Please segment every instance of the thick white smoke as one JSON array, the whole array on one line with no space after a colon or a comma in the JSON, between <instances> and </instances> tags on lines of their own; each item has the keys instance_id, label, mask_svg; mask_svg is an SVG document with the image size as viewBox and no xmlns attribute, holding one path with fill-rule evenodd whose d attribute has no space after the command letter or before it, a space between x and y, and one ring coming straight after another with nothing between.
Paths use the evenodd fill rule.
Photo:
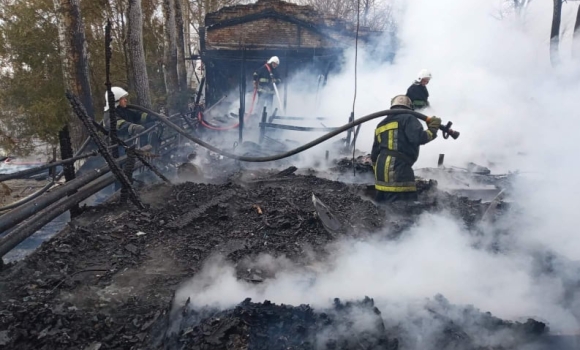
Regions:
<instances>
[{"instance_id":1,"label":"thick white smoke","mask_svg":"<svg viewBox=\"0 0 580 350\"><path fill-rule=\"evenodd\" d=\"M580 327L573 308L578 308L580 297L577 292L567 304L563 304L567 288L561 277L570 274L575 263L557 265L552 275L539 273L535 262L538 252L552 252L566 260L577 260L580 241L575 203L580 199L580 191L574 181L579 175L575 142L578 138L577 98L580 94L579 71L570 54L572 47L569 37L577 5L565 2L562 25L565 36L560 45L562 64L554 68L549 63L549 42L551 2L532 1L522 18L511 15L498 20L499 1L479 0L406 0L400 4L399 33L402 45L394 64L381 64L363 50L359 50L357 117L388 108L391 96L405 93L419 69L428 68L434 76L429 86L432 109L426 112L454 122L454 127L463 134L456 140L439 138L422 148L418 167L435 165L438 153L446 153L446 162L460 166L469 160L484 165L493 162L499 171L522 170L530 173L519 181L513 198L521 210L498 223L509 230L509 236L501 240L502 248L493 253L474 244L472 236L455 220L446 215L425 215L419 223L398 242L341 242L332 261L312 267L311 274L292 266L278 273L276 279L255 287L236 280L234 269L226 263L212 264L179 293L181 297L191 296L194 305L217 304L223 307L232 306L247 297L293 304L310 303L316 306L328 305L332 298L359 298L368 295L384 305L394 302L405 303L442 294L455 304L469 304L500 317L514 319L531 316L547 321L553 329L569 331ZM321 97L320 115L333 116L332 126L345 124L352 106L354 71L351 53L344 74L331 77ZM369 151L377 121L363 126L357 148ZM309 113L298 106L311 106L312 95L300 95L294 92L290 96L292 103L291 114ZM484 231L491 235L495 228L487 227ZM312 139L313 135L304 135L302 141Z\"/></svg>"}]
</instances>

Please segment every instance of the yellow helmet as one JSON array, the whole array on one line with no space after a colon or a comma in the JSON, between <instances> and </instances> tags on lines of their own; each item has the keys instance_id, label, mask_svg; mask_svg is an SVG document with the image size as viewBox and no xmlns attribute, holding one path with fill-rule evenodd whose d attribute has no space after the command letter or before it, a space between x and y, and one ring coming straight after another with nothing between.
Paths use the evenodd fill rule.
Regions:
<instances>
[{"instance_id":1,"label":"yellow helmet","mask_svg":"<svg viewBox=\"0 0 580 350\"><path fill-rule=\"evenodd\" d=\"M412 109L412 102L410 98L408 96L404 95L398 95L394 97L393 97L391 101L391 107L400 106Z\"/></svg>"}]
</instances>

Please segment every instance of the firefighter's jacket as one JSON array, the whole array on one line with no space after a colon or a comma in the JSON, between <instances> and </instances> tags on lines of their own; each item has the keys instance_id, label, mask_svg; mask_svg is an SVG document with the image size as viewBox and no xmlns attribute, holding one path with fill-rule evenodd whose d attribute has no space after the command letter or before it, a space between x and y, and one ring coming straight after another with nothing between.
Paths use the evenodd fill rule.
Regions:
<instances>
[{"instance_id":1,"label":"firefighter's jacket","mask_svg":"<svg viewBox=\"0 0 580 350\"><path fill-rule=\"evenodd\" d=\"M411 99L414 109L421 109L429 106L428 97L429 99L429 93L426 86L422 85L418 82L414 82L408 89L406 95L408 97Z\"/></svg>"},{"instance_id":2,"label":"firefighter's jacket","mask_svg":"<svg viewBox=\"0 0 580 350\"><path fill-rule=\"evenodd\" d=\"M258 83L258 93L274 94L274 90L273 83L280 84L281 80L278 75L277 69L272 68L269 64L265 64L262 66L253 73L253 80Z\"/></svg>"},{"instance_id":3,"label":"firefighter's jacket","mask_svg":"<svg viewBox=\"0 0 580 350\"><path fill-rule=\"evenodd\" d=\"M415 177L412 167L418 158L420 145L426 144L434 139L437 135L431 131L423 129L421 122L414 116L410 114L401 114L399 115L389 116L379 123L375 131L374 143L372 149L371 157L375 174L375 189L379 191L390 192L412 192L416 191Z\"/></svg>"},{"instance_id":4,"label":"firefighter's jacket","mask_svg":"<svg viewBox=\"0 0 580 350\"><path fill-rule=\"evenodd\" d=\"M150 118L147 113L141 112L118 106L115 109L117 120L117 130L122 131L126 129L132 124L138 124L143 125L148 122ZM104 121L105 128L110 129L110 109L104 112L103 122Z\"/></svg>"}]
</instances>

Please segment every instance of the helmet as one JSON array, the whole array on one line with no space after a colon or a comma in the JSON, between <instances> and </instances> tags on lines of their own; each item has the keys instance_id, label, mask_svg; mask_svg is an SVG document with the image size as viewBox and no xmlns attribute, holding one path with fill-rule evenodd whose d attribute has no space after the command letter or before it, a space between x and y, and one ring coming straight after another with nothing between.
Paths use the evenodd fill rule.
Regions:
<instances>
[{"instance_id":1,"label":"helmet","mask_svg":"<svg viewBox=\"0 0 580 350\"><path fill-rule=\"evenodd\" d=\"M410 98L408 96L404 95L398 95L394 97L393 97L391 101L391 107L399 106L409 108L407 109L412 109L412 102Z\"/></svg>"},{"instance_id":2,"label":"helmet","mask_svg":"<svg viewBox=\"0 0 580 350\"><path fill-rule=\"evenodd\" d=\"M426 69L422 69L418 74L418 76L417 81L419 82L424 79L430 79L432 78L432 74Z\"/></svg>"},{"instance_id":3,"label":"helmet","mask_svg":"<svg viewBox=\"0 0 580 350\"><path fill-rule=\"evenodd\" d=\"M122 88L120 87L112 87L111 90L113 92L115 100L115 106L116 108L119 104L119 100L123 97L124 97L128 96L128 92ZM108 91L105 92L106 105L104 109L105 112L109 109L108 96Z\"/></svg>"},{"instance_id":4,"label":"helmet","mask_svg":"<svg viewBox=\"0 0 580 350\"><path fill-rule=\"evenodd\" d=\"M276 63L278 66L280 63L279 58L277 56L273 56L268 60L267 64Z\"/></svg>"}]
</instances>

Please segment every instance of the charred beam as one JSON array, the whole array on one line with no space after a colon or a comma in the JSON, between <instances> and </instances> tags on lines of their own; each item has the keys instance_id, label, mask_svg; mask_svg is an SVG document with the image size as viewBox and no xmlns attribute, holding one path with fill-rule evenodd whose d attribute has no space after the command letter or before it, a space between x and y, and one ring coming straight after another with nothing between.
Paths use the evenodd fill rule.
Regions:
<instances>
[{"instance_id":1,"label":"charred beam","mask_svg":"<svg viewBox=\"0 0 580 350\"><path fill-rule=\"evenodd\" d=\"M81 187L108 173L109 169L107 165L91 171L78 177L62 186L35 200L22 205L5 214L0 216L0 232L4 232L11 228L55 202L64 197L73 190L77 190ZM125 162L126 156L117 161L121 164ZM0 245L4 238L3 236L0 240Z\"/></svg>"},{"instance_id":2,"label":"charred beam","mask_svg":"<svg viewBox=\"0 0 580 350\"><path fill-rule=\"evenodd\" d=\"M24 240L29 237L40 229L45 225L57 217L82 201L106 187L110 185L115 181L115 177L108 174L109 175L90 183L78 190L75 194L68 197L60 197L58 202L40 211L35 215L31 216L28 220L6 235L0 238L0 257L3 256L19 244Z\"/></svg>"},{"instance_id":3,"label":"charred beam","mask_svg":"<svg viewBox=\"0 0 580 350\"><path fill-rule=\"evenodd\" d=\"M69 159L73 157L74 153L72 147L70 132L68 124L60 130L58 135L59 137L61 159ZM76 176L74 167L74 163L68 163L63 166L63 170L66 182L72 181ZM80 212L78 206L73 206L71 209L71 217L77 216ZM74 190L66 194L68 195L73 194Z\"/></svg>"},{"instance_id":4,"label":"charred beam","mask_svg":"<svg viewBox=\"0 0 580 350\"><path fill-rule=\"evenodd\" d=\"M329 132L335 130L339 128L317 127L305 127L289 125L277 124L271 123L267 123L263 126L270 128L273 128L286 130L303 131L312 131ZM260 123L261 127L262 123Z\"/></svg>"},{"instance_id":5,"label":"charred beam","mask_svg":"<svg viewBox=\"0 0 580 350\"><path fill-rule=\"evenodd\" d=\"M36 174L44 170L55 167L59 165L68 164L86 158L98 155L99 154L95 151L89 153L59 161L50 163L37 167L20 171L15 173L5 174L0 175L0 182L12 179L22 178L29 175Z\"/></svg>"},{"instance_id":6,"label":"charred beam","mask_svg":"<svg viewBox=\"0 0 580 350\"><path fill-rule=\"evenodd\" d=\"M147 161L144 156L142 156L136 149L136 157L142 164L148 168L156 175L166 183L171 184L170 180L166 177L152 164ZM100 131L105 134L107 134L106 129L101 125L93 120L93 126ZM121 139L117 138L116 140L121 146L125 147L129 147L127 143ZM154 126L142 133L133 137L133 138L137 138L155 128Z\"/></svg>"}]
</instances>

